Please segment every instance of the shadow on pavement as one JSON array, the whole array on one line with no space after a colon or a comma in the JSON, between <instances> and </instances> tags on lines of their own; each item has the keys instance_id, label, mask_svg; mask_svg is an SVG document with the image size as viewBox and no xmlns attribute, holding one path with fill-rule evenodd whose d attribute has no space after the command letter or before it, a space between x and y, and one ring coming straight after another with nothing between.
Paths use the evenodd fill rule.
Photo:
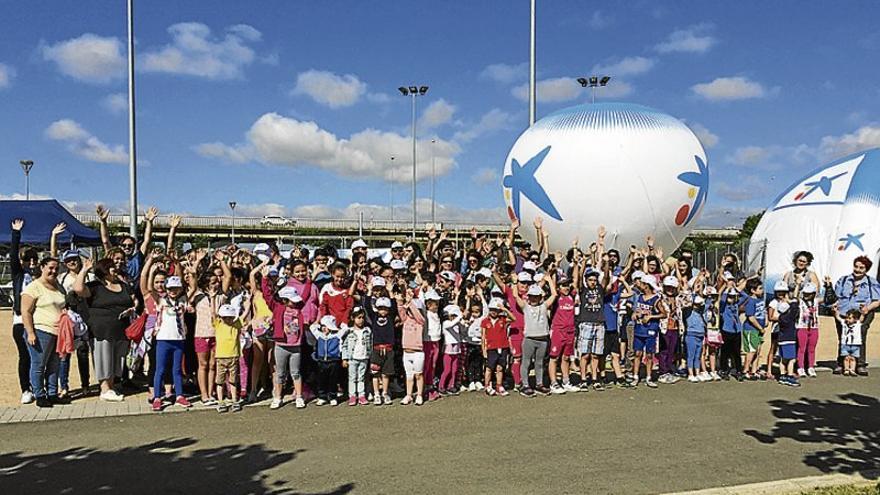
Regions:
<instances>
[{"instance_id":1,"label":"shadow on pavement","mask_svg":"<svg viewBox=\"0 0 880 495\"><path fill-rule=\"evenodd\" d=\"M797 401L775 400L768 402L778 422L768 434L752 430L744 430L746 434L765 444L773 444L783 439L804 443L816 444L821 450L805 455L803 462L826 473L861 474L872 479L878 479L876 468L880 467L880 401L873 397L857 394L839 395L840 401L803 398Z\"/></svg>"},{"instance_id":2,"label":"shadow on pavement","mask_svg":"<svg viewBox=\"0 0 880 495\"><path fill-rule=\"evenodd\" d=\"M0 493L58 494L129 493L205 493L242 494L246 493L297 494L301 493L292 488L297 483L283 480L269 481L265 472L293 460L304 451L282 452L268 449L262 444L225 446L221 447L189 450L197 441L191 438L181 439L167 439L136 447L125 447L118 450L100 450L77 447L49 454L27 455L17 452L0 454ZM345 494L353 491L354 485L348 482L325 494Z\"/></svg>"}]
</instances>

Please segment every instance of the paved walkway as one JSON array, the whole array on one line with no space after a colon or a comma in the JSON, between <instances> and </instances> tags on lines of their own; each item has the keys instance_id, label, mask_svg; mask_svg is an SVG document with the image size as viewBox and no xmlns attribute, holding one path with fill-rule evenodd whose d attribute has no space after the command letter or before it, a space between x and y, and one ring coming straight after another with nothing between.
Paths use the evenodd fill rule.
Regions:
<instances>
[{"instance_id":1,"label":"paved walkway","mask_svg":"<svg viewBox=\"0 0 880 495\"><path fill-rule=\"evenodd\" d=\"M880 477L880 471L875 470L856 474L839 474L794 478L786 480L747 484L728 487L723 487L683 492L670 493L665 495L761 495L800 494L812 491L819 488L853 485L859 486L876 484L876 480Z\"/></svg>"}]
</instances>

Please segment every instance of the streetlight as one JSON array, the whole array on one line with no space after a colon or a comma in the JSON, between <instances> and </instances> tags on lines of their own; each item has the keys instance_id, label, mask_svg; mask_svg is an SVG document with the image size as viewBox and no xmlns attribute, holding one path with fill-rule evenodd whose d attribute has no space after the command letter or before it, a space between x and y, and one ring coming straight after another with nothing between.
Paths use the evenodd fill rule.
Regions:
<instances>
[{"instance_id":1,"label":"streetlight","mask_svg":"<svg viewBox=\"0 0 880 495\"><path fill-rule=\"evenodd\" d=\"M412 226L412 238L415 239L416 235L417 216L416 205L416 127L416 97L425 95L429 89L426 85L419 86L414 85L407 87L402 86L398 88L402 95L412 97L412 157L412 207L413 211Z\"/></svg>"},{"instance_id":2,"label":"streetlight","mask_svg":"<svg viewBox=\"0 0 880 495\"><path fill-rule=\"evenodd\" d=\"M237 202L235 201L231 201L228 203L232 211L232 227L231 232L232 244L235 244L235 207L237 206Z\"/></svg>"},{"instance_id":3,"label":"streetlight","mask_svg":"<svg viewBox=\"0 0 880 495\"><path fill-rule=\"evenodd\" d=\"M432 139L431 142L431 205L431 218L432 228L435 224L435 178L436 174L435 167L435 149L436 139Z\"/></svg>"},{"instance_id":4,"label":"streetlight","mask_svg":"<svg viewBox=\"0 0 880 495\"><path fill-rule=\"evenodd\" d=\"M395 171L394 166L394 162L395 156L390 156L391 164L391 170L390 193L389 202L390 214L392 225L393 229L394 215L394 173Z\"/></svg>"},{"instance_id":5,"label":"streetlight","mask_svg":"<svg viewBox=\"0 0 880 495\"><path fill-rule=\"evenodd\" d=\"M129 211L130 220L129 232L132 237L136 237L138 221L137 212L137 165L136 142L135 111L135 64L134 9L133 0L128 0L127 5L128 37L128 89L129 111Z\"/></svg>"},{"instance_id":6,"label":"streetlight","mask_svg":"<svg viewBox=\"0 0 880 495\"><path fill-rule=\"evenodd\" d=\"M601 77L597 76L590 76L589 78L581 77L577 78L577 82L583 87L591 87L591 103L595 103L595 92L597 87L605 87L612 77L606 75Z\"/></svg>"},{"instance_id":7,"label":"streetlight","mask_svg":"<svg viewBox=\"0 0 880 495\"><path fill-rule=\"evenodd\" d=\"M33 160L20 160L20 164L25 174L26 178L26 200L29 200L29 173L32 168L34 164Z\"/></svg>"}]
</instances>

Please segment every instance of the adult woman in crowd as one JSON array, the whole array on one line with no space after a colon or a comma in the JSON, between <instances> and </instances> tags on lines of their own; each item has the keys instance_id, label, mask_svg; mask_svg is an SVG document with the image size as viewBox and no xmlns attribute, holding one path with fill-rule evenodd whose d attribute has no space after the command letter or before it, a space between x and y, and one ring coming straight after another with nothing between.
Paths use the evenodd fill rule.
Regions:
<instances>
[{"instance_id":1,"label":"adult woman in crowd","mask_svg":"<svg viewBox=\"0 0 880 495\"><path fill-rule=\"evenodd\" d=\"M28 404L33 402L35 398L30 383L30 358L21 308L21 295L23 290L33 279L37 273L38 257L37 251L32 248L22 249L20 246L22 229L24 225L24 220L17 219L11 222L10 268L12 280L13 314L12 333L18 355L18 375L21 392L21 404Z\"/></svg>"},{"instance_id":2,"label":"adult woman in crowd","mask_svg":"<svg viewBox=\"0 0 880 495\"><path fill-rule=\"evenodd\" d=\"M39 265L40 275L24 288L21 294L21 312L30 359L30 385L38 407L52 407L53 403L63 402L57 397L58 381L59 356L56 350L59 321L66 304L64 292L57 280L59 261L54 258L44 258Z\"/></svg>"},{"instance_id":3,"label":"adult woman in crowd","mask_svg":"<svg viewBox=\"0 0 880 495\"><path fill-rule=\"evenodd\" d=\"M120 276L121 272L114 261L105 258L94 263L90 260L86 260L74 283L74 292L86 301L88 309L88 324L93 335L94 361L96 377L100 385L100 398L105 401L118 402L123 400L123 396L114 389L115 380L122 377L124 361L129 347L129 342L125 335L125 330L136 310L137 305L133 292ZM87 283L86 276L91 269L97 279Z\"/></svg>"},{"instance_id":4,"label":"adult woman in crowd","mask_svg":"<svg viewBox=\"0 0 880 495\"><path fill-rule=\"evenodd\" d=\"M809 251L797 251L793 257L792 262L794 268L783 275L783 280L788 284L791 297L795 298L799 297L804 285L811 282L815 287L819 287L819 278L815 272L809 269L814 257Z\"/></svg>"}]
</instances>

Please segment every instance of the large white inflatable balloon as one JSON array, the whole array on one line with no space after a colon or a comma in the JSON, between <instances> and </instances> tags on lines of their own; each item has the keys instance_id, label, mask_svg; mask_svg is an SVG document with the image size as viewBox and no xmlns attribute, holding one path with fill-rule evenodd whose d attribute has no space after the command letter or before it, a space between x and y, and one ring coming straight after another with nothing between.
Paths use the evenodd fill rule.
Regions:
<instances>
[{"instance_id":1,"label":"large white inflatable balloon","mask_svg":"<svg viewBox=\"0 0 880 495\"><path fill-rule=\"evenodd\" d=\"M513 146L506 160L503 179L504 195L510 218L519 218L524 227L520 233L534 242L534 230L528 227L537 215L543 218L545 230L549 232L551 250L565 250L577 236L585 243L594 240L598 226L603 225L607 228L606 246L624 251L632 244L642 246L646 235L651 234L666 253L671 253L686 238L699 216L708 194L709 173L705 151L695 134L681 121L657 110L638 105L618 103L600 103L575 106L558 111L538 121L521 135Z\"/></svg>"},{"instance_id":2,"label":"large white inflatable balloon","mask_svg":"<svg viewBox=\"0 0 880 495\"><path fill-rule=\"evenodd\" d=\"M859 256L866 256L876 263L880 252L880 149L873 149L840 159L813 171L783 192L766 211L752 236L749 249L749 268L755 272L764 264L766 282L771 284L792 268L793 254L804 249L814 255L812 268L822 278L829 275L833 280L852 272L852 261Z\"/></svg>"}]
</instances>

